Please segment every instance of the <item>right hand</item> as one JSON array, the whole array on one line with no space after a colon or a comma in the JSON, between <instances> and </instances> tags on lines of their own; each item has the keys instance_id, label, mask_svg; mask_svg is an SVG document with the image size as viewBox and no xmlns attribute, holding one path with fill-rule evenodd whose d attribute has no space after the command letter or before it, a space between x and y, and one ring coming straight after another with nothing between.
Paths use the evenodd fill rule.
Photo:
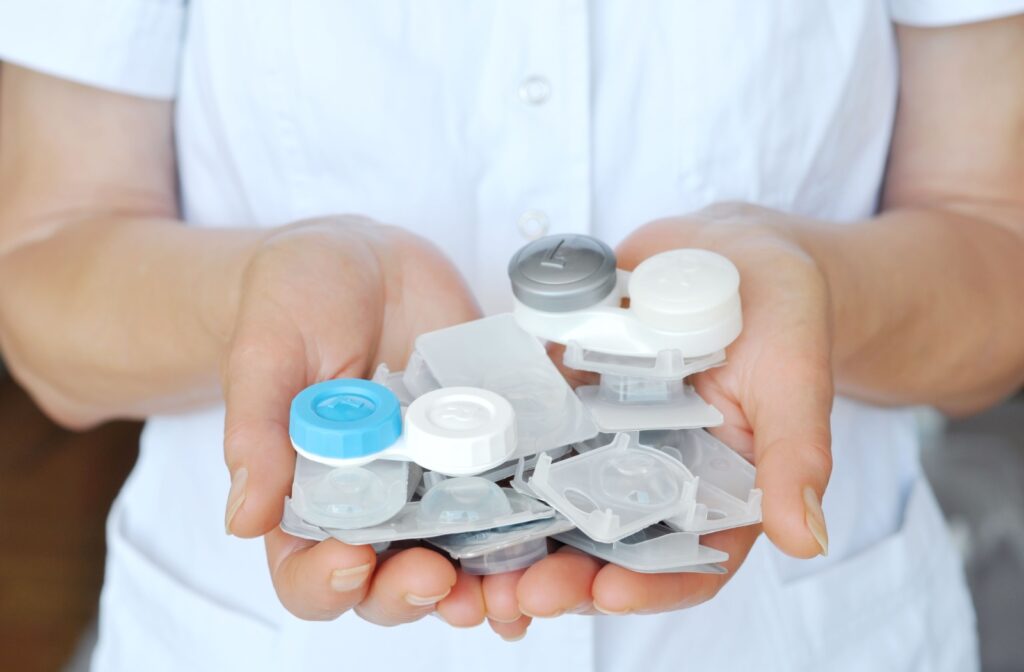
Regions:
<instances>
[{"instance_id":1,"label":"right hand","mask_svg":"<svg viewBox=\"0 0 1024 672\"><path fill-rule=\"evenodd\" d=\"M264 536L272 582L283 605L301 619L329 620L352 608L366 620L386 626L409 622L435 611L452 625L476 625L485 617L482 581L458 571L446 557L424 548L414 548L383 556L380 562L370 546L348 546L332 538L318 543L291 537L279 528L285 496L290 493L296 457L287 433L291 397L310 384L339 377L367 377L381 361L396 371L404 366L417 334L479 317L479 311L457 272L436 248L409 233L351 216L304 221L269 235L251 257L243 277L234 327L222 373L226 405L225 456L232 480L225 520L226 531L240 537Z\"/></svg>"}]
</instances>

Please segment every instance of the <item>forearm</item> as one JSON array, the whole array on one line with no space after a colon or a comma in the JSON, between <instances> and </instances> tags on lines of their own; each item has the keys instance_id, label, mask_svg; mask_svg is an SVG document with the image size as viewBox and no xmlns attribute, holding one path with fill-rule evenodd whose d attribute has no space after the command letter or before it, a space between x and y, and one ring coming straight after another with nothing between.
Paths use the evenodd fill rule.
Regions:
<instances>
[{"instance_id":1,"label":"forearm","mask_svg":"<svg viewBox=\"0 0 1024 672\"><path fill-rule=\"evenodd\" d=\"M182 408L215 399L219 393L219 362L232 324L240 281L248 257L263 234L256 230L191 229L175 221L132 217L110 217L63 222L47 235L5 251L0 260L0 344L15 374L50 414L69 425L82 426L113 417L140 417L151 413Z\"/></svg>"},{"instance_id":2,"label":"forearm","mask_svg":"<svg viewBox=\"0 0 1024 672\"><path fill-rule=\"evenodd\" d=\"M833 305L834 363L838 391L879 403L928 403L957 414L982 408L1018 388L1024 380L1024 306L1021 295L1024 285L1024 212L1000 206L944 204L933 209L913 208L890 210L873 219L846 226L824 226L808 221L792 225L803 247L814 257L829 282Z\"/></svg>"}]
</instances>

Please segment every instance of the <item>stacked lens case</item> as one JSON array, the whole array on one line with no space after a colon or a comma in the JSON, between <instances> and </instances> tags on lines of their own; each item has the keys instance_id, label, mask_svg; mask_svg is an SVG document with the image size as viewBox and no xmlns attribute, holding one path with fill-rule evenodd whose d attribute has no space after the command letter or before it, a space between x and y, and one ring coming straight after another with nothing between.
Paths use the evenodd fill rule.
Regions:
<instances>
[{"instance_id":1,"label":"stacked lens case","mask_svg":"<svg viewBox=\"0 0 1024 672\"><path fill-rule=\"evenodd\" d=\"M509 265L514 311L421 335L404 371L392 372L382 365L371 380L340 379L318 383L297 394L291 405L290 435L297 454L295 476L281 526L289 534L316 540L332 537L349 544L372 544L379 552L393 544L427 543L448 554L469 573L490 574L522 569L545 557L553 544L561 543L637 572L722 572L727 553L699 544L701 535L761 522L761 499L752 465L704 430L722 424L723 416L688 384L689 376L725 364L725 350L742 329L738 270L724 257L699 249L677 249L650 257L631 273L617 268L614 252L602 242L589 236L567 235L542 238L517 251ZM572 389L549 355L544 342L563 345L562 366L589 374L595 383Z\"/></svg>"}]
</instances>

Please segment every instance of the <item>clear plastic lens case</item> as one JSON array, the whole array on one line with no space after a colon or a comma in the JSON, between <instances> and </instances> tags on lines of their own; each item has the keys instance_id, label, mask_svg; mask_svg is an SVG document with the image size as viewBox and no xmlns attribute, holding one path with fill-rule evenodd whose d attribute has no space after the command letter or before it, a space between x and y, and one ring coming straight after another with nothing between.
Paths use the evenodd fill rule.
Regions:
<instances>
[{"instance_id":1,"label":"clear plastic lens case","mask_svg":"<svg viewBox=\"0 0 1024 672\"><path fill-rule=\"evenodd\" d=\"M695 502L697 481L681 462L656 449L638 444L635 436L619 433L609 445L555 463L546 455L541 456L527 484L530 490L570 520L585 534L595 540L611 543L667 518L685 513Z\"/></svg>"},{"instance_id":2,"label":"clear plastic lens case","mask_svg":"<svg viewBox=\"0 0 1024 672\"><path fill-rule=\"evenodd\" d=\"M699 479L696 506L682 514L666 519L666 524L678 530L705 533L760 523L762 492L755 487L756 469L741 456L723 443L703 430L686 430L681 431L647 431L639 433L639 440L644 444L653 446L680 461Z\"/></svg>"},{"instance_id":3,"label":"clear plastic lens case","mask_svg":"<svg viewBox=\"0 0 1024 672\"><path fill-rule=\"evenodd\" d=\"M579 530L572 530L554 535L555 539L601 559L640 573L673 573L678 572L725 573L724 569L716 564L728 560L728 554L699 544L699 537L695 534L674 531L663 525L653 525L616 542L602 543L590 538Z\"/></svg>"},{"instance_id":4,"label":"clear plastic lens case","mask_svg":"<svg viewBox=\"0 0 1024 672\"><path fill-rule=\"evenodd\" d=\"M291 498L295 512L305 521L316 526L350 529L375 525L389 519L400 511L408 499L410 463L383 460L356 467L331 467L297 455Z\"/></svg>"},{"instance_id":5,"label":"clear plastic lens case","mask_svg":"<svg viewBox=\"0 0 1024 672\"><path fill-rule=\"evenodd\" d=\"M416 341L416 351L436 381L444 387L465 386L480 388L497 393L511 402L516 414L517 446L513 458L558 448L594 436L598 431L588 412L555 366L538 340L521 329L511 315L503 314L421 335Z\"/></svg>"},{"instance_id":6,"label":"clear plastic lens case","mask_svg":"<svg viewBox=\"0 0 1024 672\"><path fill-rule=\"evenodd\" d=\"M406 504L396 516L376 526L353 530L324 528L330 535L348 544L363 544L411 539L420 539L518 524L551 517L556 513L547 505L478 477L460 477L447 479L429 489L420 501Z\"/></svg>"}]
</instances>

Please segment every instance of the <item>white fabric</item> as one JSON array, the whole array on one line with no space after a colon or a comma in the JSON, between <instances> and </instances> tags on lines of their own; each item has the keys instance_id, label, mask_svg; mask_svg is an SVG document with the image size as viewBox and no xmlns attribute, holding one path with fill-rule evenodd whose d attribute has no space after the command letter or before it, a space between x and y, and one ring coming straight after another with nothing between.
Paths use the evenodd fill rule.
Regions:
<instances>
[{"instance_id":1,"label":"white fabric","mask_svg":"<svg viewBox=\"0 0 1024 672\"><path fill-rule=\"evenodd\" d=\"M897 65L891 18L927 23L978 20L1011 6L1006 0L927 2L872 0L655 1L373 2L192 0L179 60L171 43L137 44L152 24L140 19L93 57L81 46L93 38L62 29L62 41L44 49L29 45L50 25L33 9L0 0L0 55L69 77L144 95L168 93L167 61L179 68L176 127L185 214L194 226L269 226L321 214L356 212L420 232L449 252L491 313L508 307L505 262L531 231L591 232L615 243L640 223L724 200L743 200L841 223L874 212L896 103ZM333 669L338 666L456 670L792 670L968 670L977 668L971 604L929 488L920 477L912 416L907 411L878 409L839 399L833 415L835 473L824 503L832 540L830 557L803 562L786 558L761 539L740 571L714 601L688 611L651 617L610 618L568 617L533 624L524 642L507 646L484 628L457 631L434 619L394 629L376 628L350 615L328 624L298 622L278 605L269 581L261 543L225 537L221 521L228 482L221 455L222 409L150 420L143 436L140 458L109 519L109 566L102 600L100 645L94 660L97 670ZM124 63L136 52L151 64L148 82L133 71L112 82L109 59ZM83 34L110 31L109 25L75 9ZM127 15L144 16L155 0L119 0ZM78 7L77 0L46 0L50 9Z\"/></svg>"}]
</instances>

